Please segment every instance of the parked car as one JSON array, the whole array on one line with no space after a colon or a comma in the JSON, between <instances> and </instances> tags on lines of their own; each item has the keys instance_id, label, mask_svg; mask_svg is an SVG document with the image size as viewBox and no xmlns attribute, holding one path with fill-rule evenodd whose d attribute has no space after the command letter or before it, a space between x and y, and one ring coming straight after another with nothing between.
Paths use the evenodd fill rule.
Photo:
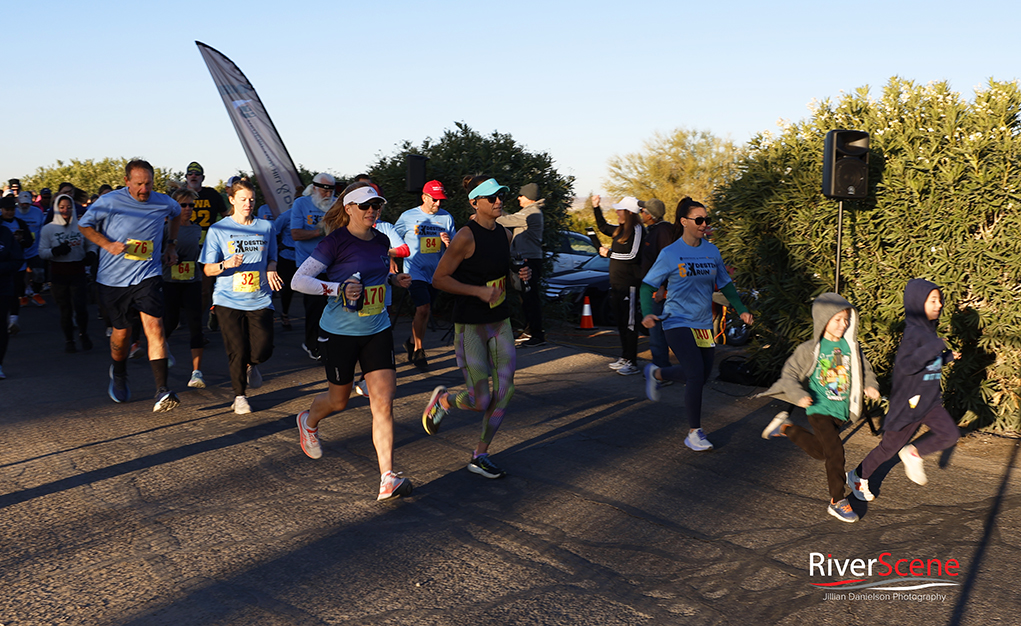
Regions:
<instances>
[{"instance_id":1,"label":"parked car","mask_svg":"<svg viewBox=\"0 0 1021 626\"><path fill-rule=\"evenodd\" d=\"M581 264L598 255L598 251L587 236L573 231L560 231L561 236L560 245L555 252L557 256L554 260L552 274L556 274L578 268ZM552 256L553 251L547 251L548 255Z\"/></svg>"},{"instance_id":2,"label":"parked car","mask_svg":"<svg viewBox=\"0 0 1021 626\"><path fill-rule=\"evenodd\" d=\"M561 301L566 302L570 313L580 317L585 296L589 296L595 323L602 325L615 325L612 308L607 297L609 289L609 259L596 255L589 258L576 268L552 274L547 280L546 297L551 302Z\"/></svg>"}]
</instances>

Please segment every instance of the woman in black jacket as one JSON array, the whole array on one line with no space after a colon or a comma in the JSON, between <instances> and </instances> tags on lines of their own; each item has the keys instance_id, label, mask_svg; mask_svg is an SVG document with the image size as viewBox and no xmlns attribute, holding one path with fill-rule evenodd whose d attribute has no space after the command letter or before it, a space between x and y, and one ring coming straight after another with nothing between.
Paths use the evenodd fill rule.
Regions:
<instances>
[{"instance_id":1,"label":"woman in black jacket","mask_svg":"<svg viewBox=\"0 0 1021 626\"><path fill-rule=\"evenodd\" d=\"M645 235L645 230L639 215L640 208L636 197L626 197L612 207L617 211L618 225L614 227L607 224L600 207L600 195L592 198L596 223L600 232L612 238L611 247L600 247L599 254L610 259L610 290L609 295L617 323L622 346L622 357L608 366L621 375L634 375L642 372L637 363L638 324L641 319L638 309L638 293L642 280L640 252Z\"/></svg>"}]
</instances>

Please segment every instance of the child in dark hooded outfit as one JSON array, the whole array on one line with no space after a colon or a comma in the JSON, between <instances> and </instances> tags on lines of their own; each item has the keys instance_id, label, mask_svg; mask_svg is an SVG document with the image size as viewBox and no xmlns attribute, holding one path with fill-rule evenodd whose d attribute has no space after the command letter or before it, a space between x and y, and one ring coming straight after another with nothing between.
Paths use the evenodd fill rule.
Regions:
<instances>
[{"instance_id":1,"label":"child in dark hooded outfit","mask_svg":"<svg viewBox=\"0 0 1021 626\"><path fill-rule=\"evenodd\" d=\"M868 480L879 466L898 453L904 465L907 478L923 486L927 481L921 456L954 446L961 432L942 404L941 383L941 367L960 357L959 353L950 351L937 333L937 323L943 304L942 292L937 285L922 279L912 279L907 283L904 294L906 327L895 358L889 409L883 423L884 438L856 469L848 473L848 483L857 498L870 501L875 497L869 490ZM917 446L908 443L922 425L929 427L931 435L921 440Z\"/></svg>"},{"instance_id":2,"label":"child in dark hooded outfit","mask_svg":"<svg viewBox=\"0 0 1021 626\"><path fill-rule=\"evenodd\" d=\"M863 354L857 339L858 316L856 310L846 299L835 293L823 293L814 300L812 308L814 334L812 338L799 346L785 364L779 380L762 395L776 397L804 408L812 430L793 424L786 410L778 413L762 433L763 438L787 437L812 457L824 461L831 500L827 511L841 521L852 523L859 520L845 496L844 449L838 433L842 425L859 417L862 411L864 394L875 400L879 399L878 385L870 364Z\"/></svg>"}]
</instances>

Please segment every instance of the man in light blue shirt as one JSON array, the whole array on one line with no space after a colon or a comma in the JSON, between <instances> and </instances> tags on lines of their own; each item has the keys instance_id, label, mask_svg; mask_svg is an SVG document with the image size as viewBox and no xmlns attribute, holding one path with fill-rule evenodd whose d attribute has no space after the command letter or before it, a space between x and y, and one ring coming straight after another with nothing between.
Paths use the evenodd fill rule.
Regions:
<instances>
[{"instance_id":1,"label":"man in light blue shirt","mask_svg":"<svg viewBox=\"0 0 1021 626\"><path fill-rule=\"evenodd\" d=\"M108 393L116 403L130 400L126 366L130 343L130 311L137 311L141 317L148 344L148 353L157 388L154 412L170 411L180 403L176 394L167 387L167 353L162 321L164 307L162 264L177 265L176 240L179 225L175 219L180 215L181 209L177 202L165 195L153 191L154 168L145 160L132 160L125 167L125 188L101 196L80 219L79 227L83 235L101 249L98 276L99 294L112 324L110 382ZM164 225L169 217L169 238L164 246Z\"/></svg>"},{"instance_id":2,"label":"man in light blue shirt","mask_svg":"<svg viewBox=\"0 0 1021 626\"><path fill-rule=\"evenodd\" d=\"M310 192L295 200L290 210L290 221L291 235L294 241L296 267L300 267L311 254L324 236L319 224L333 203L336 184L334 177L327 173L318 173L313 179ZM313 360L320 360L318 341L319 335L319 322L327 303L326 296L305 294L303 300L305 311L305 340L302 346Z\"/></svg>"}]
</instances>

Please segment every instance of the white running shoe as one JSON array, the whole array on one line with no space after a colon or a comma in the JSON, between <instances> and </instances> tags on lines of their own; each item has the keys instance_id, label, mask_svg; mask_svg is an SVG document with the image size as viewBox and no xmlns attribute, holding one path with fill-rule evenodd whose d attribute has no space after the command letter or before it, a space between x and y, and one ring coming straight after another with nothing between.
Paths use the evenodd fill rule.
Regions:
<instances>
[{"instance_id":1,"label":"white running shoe","mask_svg":"<svg viewBox=\"0 0 1021 626\"><path fill-rule=\"evenodd\" d=\"M761 434L762 438L767 440L778 437L787 437L783 432L783 426L794 423L789 418L789 411L782 411L777 413Z\"/></svg>"},{"instance_id":2,"label":"white running shoe","mask_svg":"<svg viewBox=\"0 0 1021 626\"><path fill-rule=\"evenodd\" d=\"M413 488L409 479L403 477L398 473L390 471L382 475L377 500L381 501L393 499L402 496L411 495Z\"/></svg>"},{"instance_id":3,"label":"white running shoe","mask_svg":"<svg viewBox=\"0 0 1021 626\"><path fill-rule=\"evenodd\" d=\"M913 482L920 485L926 485L927 479L922 458L918 455L917 450L914 445L908 444L901 449L898 454L904 465L907 477Z\"/></svg>"},{"instance_id":4,"label":"white running shoe","mask_svg":"<svg viewBox=\"0 0 1021 626\"><path fill-rule=\"evenodd\" d=\"M630 362L622 357L617 360L609 364L609 368L613 370L618 370L626 365L626 364Z\"/></svg>"},{"instance_id":5,"label":"white running shoe","mask_svg":"<svg viewBox=\"0 0 1021 626\"><path fill-rule=\"evenodd\" d=\"M645 365L644 374L646 381L646 393L649 400L657 403L660 399L659 381L655 378L655 374L660 368L652 363Z\"/></svg>"},{"instance_id":6,"label":"white running shoe","mask_svg":"<svg viewBox=\"0 0 1021 626\"><path fill-rule=\"evenodd\" d=\"M354 389L356 394L363 397L367 399L369 398L369 394L366 381L364 379L354 384Z\"/></svg>"},{"instance_id":7,"label":"white running shoe","mask_svg":"<svg viewBox=\"0 0 1021 626\"><path fill-rule=\"evenodd\" d=\"M246 396L236 396L236 397L231 407L235 414L241 415L253 413Z\"/></svg>"},{"instance_id":8,"label":"white running shoe","mask_svg":"<svg viewBox=\"0 0 1021 626\"><path fill-rule=\"evenodd\" d=\"M625 365L617 369L616 372L617 374L625 376L636 375L641 373L641 370L634 364L629 360L625 362Z\"/></svg>"},{"instance_id":9,"label":"white running shoe","mask_svg":"<svg viewBox=\"0 0 1021 626\"><path fill-rule=\"evenodd\" d=\"M713 444L707 440L701 428L700 428L690 431L684 442L686 446L695 451L707 451L713 449Z\"/></svg>"},{"instance_id":10,"label":"white running shoe","mask_svg":"<svg viewBox=\"0 0 1021 626\"><path fill-rule=\"evenodd\" d=\"M247 384L249 388L255 389L260 388L263 384L263 379L261 373L256 365L249 364L247 371Z\"/></svg>"},{"instance_id":11,"label":"white running shoe","mask_svg":"<svg viewBox=\"0 0 1021 626\"><path fill-rule=\"evenodd\" d=\"M322 450L318 438L318 428L310 429L307 426L307 420L309 416L309 411L305 410L298 414L296 419L299 432L300 444L302 449L306 455L313 459L319 459L322 455Z\"/></svg>"},{"instance_id":12,"label":"white running shoe","mask_svg":"<svg viewBox=\"0 0 1021 626\"><path fill-rule=\"evenodd\" d=\"M188 383L187 382L187 386L191 388L205 388L206 384L203 377L202 372L198 370L194 370Z\"/></svg>"},{"instance_id":13,"label":"white running shoe","mask_svg":"<svg viewBox=\"0 0 1021 626\"><path fill-rule=\"evenodd\" d=\"M869 489L868 480L863 478L858 477L855 470L852 470L847 473L847 484L857 499L865 501L873 501L875 497Z\"/></svg>"}]
</instances>

